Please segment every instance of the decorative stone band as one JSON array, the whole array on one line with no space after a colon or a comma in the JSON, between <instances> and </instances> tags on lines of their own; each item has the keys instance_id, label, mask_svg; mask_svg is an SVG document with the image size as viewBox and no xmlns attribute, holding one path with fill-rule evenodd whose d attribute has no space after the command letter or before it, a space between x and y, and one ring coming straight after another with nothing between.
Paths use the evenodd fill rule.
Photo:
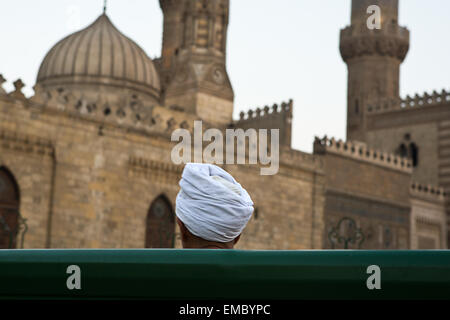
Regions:
<instances>
[{"instance_id":1,"label":"decorative stone band","mask_svg":"<svg viewBox=\"0 0 450 320\"><path fill-rule=\"evenodd\" d=\"M226 3L230 0L222 1L223 2L217 1L204 1L200 3L200 0L197 5L191 1L169 0L159 0L160 6L163 11L169 9L174 8L179 10L184 7L191 12L195 13L200 10L202 12L211 14L216 12L219 7L225 11L226 7L220 5Z\"/></svg>"},{"instance_id":2,"label":"decorative stone band","mask_svg":"<svg viewBox=\"0 0 450 320\"><path fill-rule=\"evenodd\" d=\"M410 187L410 191L412 195L417 195L415 196L423 197L432 198L440 200L445 200L445 199L448 195L444 190L444 188L435 186L428 185L424 185L417 182L412 182Z\"/></svg>"},{"instance_id":3,"label":"decorative stone band","mask_svg":"<svg viewBox=\"0 0 450 320\"><path fill-rule=\"evenodd\" d=\"M163 183L177 183L181 176L184 166L185 165L177 165L167 162L163 162L154 160L131 156L128 163L131 175L140 175L158 182Z\"/></svg>"},{"instance_id":4,"label":"decorative stone band","mask_svg":"<svg viewBox=\"0 0 450 320\"><path fill-rule=\"evenodd\" d=\"M124 98L124 103L121 105L109 103L108 101L90 100L82 96L77 96L73 93L63 88L48 90L43 90L41 86L37 85L34 87L35 91L35 95L27 99L21 91L26 85L19 79L13 83L15 89L9 93L4 90L2 85L6 81L0 73L0 96L4 95L11 99L30 102L43 107L65 112L71 115L78 115L84 118L110 123L139 130L162 133L167 134L178 128L189 129L190 125L186 120L177 122L174 118L161 115L153 111L154 105L147 105L145 101L134 94Z\"/></svg>"},{"instance_id":5,"label":"decorative stone band","mask_svg":"<svg viewBox=\"0 0 450 320\"><path fill-rule=\"evenodd\" d=\"M343 60L347 61L352 58L368 55L374 55L389 56L397 58L401 61L403 61L409 49L409 33L408 29L396 25L390 25L384 26L380 29L369 30L365 24L358 26L349 26L341 30L340 39L340 50Z\"/></svg>"},{"instance_id":6,"label":"decorative stone band","mask_svg":"<svg viewBox=\"0 0 450 320\"><path fill-rule=\"evenodd\" d=\"M151 86L146 83L140 83L135 81L111 78L112 77L101 76L77 75L74 81L74 76L62 76L56 77L54 76L48 79L42 78L36 85L43 88L49 89L62 88L66 87L66 85L73 86L75 84L94 87L99 86L107 86L119 89L127 89L132 90L135 92L152 97L157 101L158 101L160 93L159 93L158 89ZM153 77L157 77L154 74Z\"/></svg>"},{"instance_id":7,"label":"decorative stone band","mask_svg":"<svg viewBox=\"0 0 450 320\"><path fill-rule=\"evenodd\" d=\"M53 156L54 152L54 149L51 141L43 139L38 137L34 137L0 130L0 150L6 150L14 151L19 152L24 152L41 156ZM0 155L2 152L0 151Z\"/></svg>"},{"instance_id":8,"label":"decorative stone band","mask_svg":"<svg viewBox=\"0 0 450 320\"><path fill-rule=\"evenodd\" d=\"M338 154L356 159L356 160L363 161L390 168L407 172L412 172L412 165L410 160L396 155L370 149L369 149L365 143L354 141L344 142L340 140L337 141L333 138L330 139L325 136L324 138L315 137L314 146L314 152L319 154L330 153Z\"/></svg>"},{"instance_id":9,"label":"decorative stone band","mask_svg":"<svg viewBox=\"0 0 450 320\"><path fill-rule=\"evenodd\" d=\"M388 99L376 102L368 103L367 108L368 113L380 113L387 112L395 110L407 110L430 106L444 105L446 104L450 105L450 91L446 91L445 89L442 89L441 93L434 91L431 95L426 92L420 96L416 93L414 97L407 95L405 99Z\"/></svg>"}]
</instances>

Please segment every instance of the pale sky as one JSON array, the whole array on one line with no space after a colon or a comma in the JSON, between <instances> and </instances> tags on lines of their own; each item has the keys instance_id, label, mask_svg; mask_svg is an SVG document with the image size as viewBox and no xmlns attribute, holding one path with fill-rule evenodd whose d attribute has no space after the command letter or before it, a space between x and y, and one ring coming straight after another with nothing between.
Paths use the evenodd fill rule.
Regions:
<instances>
[{"instance_id":1,"label":"pale sky","mask_svg":"<svg viewBox=\"0 0 450 320\"><path fill-rule=\"evenodd\" d=\"M350 23L350 0L231 0L230 22L228 35L227 68L235 93L235 106L234 117L238 118L239 111L294 99L293 148L311 152L314 136L326 135L345 140L347 71L339 53L339 30ZM39 66L48 50L64 36L88 25L102 13L103 0L0 0L0 72L8 81L4 87L11 91L13 82L20 77L27 86L24 91L27 96L31 95ZM450 0L400 0L400 24L409 28L411 35L410 51L401 67L401 96L435 90L450 89ZM157 0L109 0L107 13L116 27L139 44L152 59L160 55L162 36L162 14Z\"/></svg>"}]
</instances>

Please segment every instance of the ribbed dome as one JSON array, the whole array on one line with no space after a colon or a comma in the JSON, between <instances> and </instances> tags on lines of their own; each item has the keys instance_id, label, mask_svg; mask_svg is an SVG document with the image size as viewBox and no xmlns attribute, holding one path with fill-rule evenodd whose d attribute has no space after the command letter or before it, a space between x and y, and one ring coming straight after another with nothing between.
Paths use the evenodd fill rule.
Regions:
<instances>
[{"instance_id":1,"label":"ribbed dome","mask_svg":"<svg viewBox=\"0 0 450 320\"><path fill-rule=\"evenodd\" d=\"M38 73L37 82L44 86L53 86L77 84L98 84L132 89L147 93L158 99L160 95L160 83L158 74L152 61L136 43L124 35L115 27L107 16L103 14L87 28L70 35L60 41L48 52L41 65Z\"/></svg>"}]
</instances>

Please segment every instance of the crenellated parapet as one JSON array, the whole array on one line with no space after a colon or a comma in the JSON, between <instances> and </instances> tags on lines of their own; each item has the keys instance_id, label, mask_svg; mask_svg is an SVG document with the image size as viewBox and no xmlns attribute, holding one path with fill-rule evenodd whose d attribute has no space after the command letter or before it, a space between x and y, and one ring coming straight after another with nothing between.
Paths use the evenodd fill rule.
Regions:
<instances>
[{"instance_id":1,"label":"crenellated parapet","mask_svg":"<svg viewBox=\"0 0 450 320\"><path fill-rule=\"evenodd\" d=\"M280 129L280 144L290 145L291 139L291 126L293 111L293 101L292 99L287 102L283 102L280 104L274 104L272 107L266 106L262 108L258 108L240 113L240 118L233 125L238 128L247 129L251 128L256 129Z\"/></svg>"},{"instance_id":2,"label":"crenellated parapet","mask_svg":"<svg viewBox=\"0 0 450 320\"><path fill-rule=\"evenodd\" d=\"M430 185L421 184L417 182L412 182L410 186L410 191L411 195L412 195L419 198L432 199L442 201L444 201L448 195L444 190L444 188Z\"/></svg>"},{"instance_id":3,"label":"crenellated parapet","mask_svg":"<svg viewBox=\"0 0 450 320\"><path fill-rule=\"evenodd\" d=\"M263 119L268 117L272 117L282 115L286 115L292 119L293 100L292 99L287 102L283 102L279 105L275 103L272 107L266 106L263 108L255 108L257 109L247 111L247 113L243 112L240 113L240 117L239 122L251 121L255 119Z\"/></svg>"},{"instance_id":4,"label":"crenellated parapet","mask_svg":"<svg viewBox=\"0 0 450 320\"><path fill-rule=\"evenodd\" d=\"M25 86L21 79L17 79L17 80L13 82L14 88L14 90L8 93L6 91L3 87L3 85L7 80L4 78L2 74L0 74L0 96L9 96L9 97L18 99L25 100L26 98L22 91L22 90Z\"/></svg>"},{"instance_id":5,"label":"crenellated parapet","mask_svg":"<svg viewBox=\"0 0 450 320\"><path fill-rule=\"evenodd\" d=\"M446 91L444 88L440 93L434 91L430 94L426 92L421 95L416 94L412 97L408 95L403 99L384 99L384 100L372 103L368 103L367 108L368 113L380 113L387 112L395 110L408 110L421 108L431 106L446 105L450 105L450 91Z\"/></svg>"},{"instance_id":6,"label":"crenellated parapet","mask_svg":"<svg viewBox=\"0 0 450 320\"><path fill-rule=\"evenodd\" d=\"M191 129L195 117L184 112L163 107L156 105L150 100L143 96L133 93L125 93L112 98L105 94L100 93L94 94L80 94L80 92L74 91L63 86L51 89L44 89L38 83L34 87L35 94L28 99L21 91L26 85L19 79L13 83L15 88L10 92L6 92L2 85L6 80L0 74L0 97L4 97L11 102L18 102L26 108L33 106L35 111L39 110L44 113L51 114L65 114L70 117L78 118L99 123L100 128L109 125L122 127L128 130L145 132L147 134L155 133L161 135L170 136L173 130L180 128L187 129Z\"/></svg>"},{"instance_id":7,"label":"crenellated parapet","mask_svg":"<svg viewBox=\"0 0 450 320\"><path fill-rule=\"evenodd\" d=\"M367 162L386 167L398 170L410 172L412 171L412 164L410 160L396 155L368 148L366 144L358 141L352 141L344 142L341 140L330 139L325 136L324 138L315 137L314 146L314 153L321 154L329 153L338 154L346 157L350 157L356 160Z\"/></svg>"},{"instance_id":8,"label":"crenellated parapet","mask_svg":"<svg viewBox=\"0 0 450 320\"><path fill-rule=\"evenodd\" d=\"M3 89L3 85L6 81L6 79L2 76L4 75L0 74L0 95L6 95L6 92L4 88Z\"/></svg>"}]
</instances>

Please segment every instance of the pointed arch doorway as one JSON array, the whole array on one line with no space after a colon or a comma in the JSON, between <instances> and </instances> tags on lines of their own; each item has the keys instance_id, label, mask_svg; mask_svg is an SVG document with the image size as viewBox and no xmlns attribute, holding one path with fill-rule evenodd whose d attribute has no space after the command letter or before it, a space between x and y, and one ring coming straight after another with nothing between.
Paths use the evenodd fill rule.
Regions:
<instances>
[{"instance_id":1,"label":"pointed arch doorway","mask_svg":"<svg viewBox=\"0 0 450 320\"><path fill-rule=\"evenodd\" d=\"M146 231L145 248L173 248L175 241L175 216L171 204L163 194L155 199L151 205L147 215L146 224Z\"/></svg>"},{"instance_id":2,"label":"pointed arch doorway","mask_svg":"<svg viewBox=\"0 0 450 320\"><path fill-rule=\"evenodd\" d=\"M18 186L15 179L8 169L0 166L0 249L12 249L17 247L17 236L19 229L20 216L19 211L20 195Z\"/></svg>"}]
</instances>

